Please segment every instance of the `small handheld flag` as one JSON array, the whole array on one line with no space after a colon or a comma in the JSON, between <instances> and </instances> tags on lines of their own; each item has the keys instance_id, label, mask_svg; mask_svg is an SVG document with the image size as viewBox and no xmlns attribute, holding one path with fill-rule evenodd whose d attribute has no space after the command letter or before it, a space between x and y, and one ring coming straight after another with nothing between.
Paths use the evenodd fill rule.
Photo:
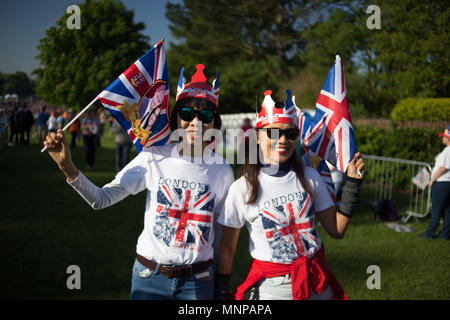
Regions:
<instances>
[{"instance_id":1,"label":"small handheld flag","mask_svg":"<svg viewBox=\"0 0 450 320\"><path fill-rule=\"evenodd\" d=\"M312 119L311 130L308 136L304 139L303 144L315 154L328 161L342 172L345 172L349 163L357 151L355 136L347 100L347 96L343 66L340 56L336 54L336 60L329 72L316 103L316 108L314 118Z\"/></svg>"},{"instance_id":2,"label":"small handheld flag","mask_svg":"<svg viewBox=\"0 0 450 320\"><path fill-rule=\"evenodd\" d=\"M99 94L98 99L108 110L112 116L116 119L129 134L138 152L153 145L162 145L170 142L169 135L170 137L169 117L170 113L169 100L169 85L167 61L163 45L163 39L134 63L103 91Z\"/></svg>"}]
</instances>

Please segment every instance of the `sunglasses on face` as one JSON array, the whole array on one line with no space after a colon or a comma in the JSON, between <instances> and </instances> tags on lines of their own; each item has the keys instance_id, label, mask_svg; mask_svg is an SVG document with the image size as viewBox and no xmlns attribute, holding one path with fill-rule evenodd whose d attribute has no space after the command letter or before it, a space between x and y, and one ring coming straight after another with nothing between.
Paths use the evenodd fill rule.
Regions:
<instances>
[{"instance_id":1,"label":"sunglasses on face","mask_svg":"<svg viewBox=\"0 0 450 320\"><path fill-rule=\"evenodd\" d=\"M214 116L214 112L211 110L207 109L203 109L199 111L197 111L190 107L181 107L179 111L180 118L184 121L190 122L191 121L197 117L201 122L205 123L209 123L213 120Z\"/></svg>"},{"instance_id":2,"label":"sunglasses on face","mask_svg":"<svg viewBox=\"0 0 450 320\"><path fill-rule=\"evenodd\" d=\"M293 140L297 138L299 134L299 130L296 128L291 128L284 130L273 128L274 129L269 128L265 129L266 128L262 128L262 130L265 130L267 135L269 139L278 139L282 136L284 135L287 139L292 140Z\"/></svg>"}]
</instances>

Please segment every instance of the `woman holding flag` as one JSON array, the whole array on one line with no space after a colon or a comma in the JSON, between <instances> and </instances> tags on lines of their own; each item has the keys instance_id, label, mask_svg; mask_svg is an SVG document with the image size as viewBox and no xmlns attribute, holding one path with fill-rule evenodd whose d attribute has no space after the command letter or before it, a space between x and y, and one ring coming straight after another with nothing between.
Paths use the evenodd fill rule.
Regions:
<instances>
[{"instance_id":1,"label":"woman holding flag","mask_svg":"<svg viewBox=\"0 0 450 320\"><path fill-rule=\"evenodd\" d=\"M204 65L197 65L197 70L189 84L180 81L175 106L171 114L170 125L172 131L177 130L181 137L181 142L148 148L141 151L133 160L118 173L113 181L100 188L91 183L74 164L62 130L50 134L44 143L49 153L67 178L67 182L96 210L111 206L131 194L136 194L147 189L147 201L145 209L144 229L138 239L136 259L133 268L131 294L131 299L213 299L212 267L214 255L213 243L215 236L214 228L217 215L222 209L229 186L234 180L232 169L223 158L211 151L207 152L206 146L203 142L205 132L210 129L220 129L221 121L218 107L219 87L217 78L213 86L207 84L203 71ZM195 153L195 145L200 145L202 152L199 159ZM208 157L208 161L200 157Z\"/></svg>"},{"instance_id":2,"label":"woman holding flag","mask_svg":"<svg viewBox=\"0 0 450 320\"><path fill-rule=\"evenodd\" d=\"M316 217L326 232L338 240L343 237L356 207L362 178L357 172L363 172L364 162L357 152L350 162L342 188L342 198L337 210L324 184L317 171L309 167L304 167L298 160L295 152L299 133L296 109L288 90L285 103L273 101L270 90L265 92L265 98L257 113L256 124L259 153L256 164L246 164L243 176L231 185L225 204L225 209L218 218L218 222L224 225L219 253L219 258L215 283L215 295L217 299L224 299L228 297L230 275L240 230L246 223L250 236L250 252L254 260L246 280L236 289L235 299L287 300L294 299L347 299L346 294L327 266L323 245L315 228L314 221Z\"/></svg>"}]
</instances>

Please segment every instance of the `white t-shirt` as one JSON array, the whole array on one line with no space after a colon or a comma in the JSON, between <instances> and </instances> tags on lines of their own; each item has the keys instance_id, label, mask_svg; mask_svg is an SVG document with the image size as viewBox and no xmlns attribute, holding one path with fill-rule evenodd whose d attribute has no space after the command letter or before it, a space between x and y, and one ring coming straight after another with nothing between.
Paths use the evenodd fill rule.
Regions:
<instances>
[{"instance_id":1,"label":"white t-shirt","mask_svg":"<svg viewBox=\"0 0 450 320\"><path fill-rule=\"evenodd\" d=\"M293 263L300 255L312 256L321 248L321 241L314 225L314 213L333 206L333 202L322 179L316 170L305 166L305 177L312 187L315 196L311 199L301 185L293 170L281 177L271 176L262 172L259 174L260 193L255 203L250 205L245 203L249 193L247 188L247 184L244 176L233 183L230 187L225 204L225 209L218 218L219 223L229 227L240 228L246 223L250 236L249 250L252 257L259 260L280 263Z\"/></svg>"},{"instance_id":2,"label":"white t-shirt","mask_svg":"<svg viewBox=\"0 0 450 320\"><path fill-rule=\"evenodd\" d=\"M229 186L234 180L233 171L227 162L221 157L212 153L208 161L214 160L216 164L194 163L187 158L180 156L175 149L176 143L162 146L156 146L141 152L126 166L118 173L113 181L102 188L96 187L80 173L76 180L69 184L95 209L100 209L111 205L121 200L130 194L136 194L147 189L147 198L145 212L144 229L138 239L136 253L162 264L189 264L213 258L214 224L220 211L222 210Z\"/></svg>"},{"instance_id":3,"label":"white t-shirt","mask_svg":"<svg viewBox=\"0 0 450 320\"><path fill-rule=\"evenodd\" d=\"M51 130L56 130L57 128L57 126L56 117L52 116L50 116L48 120L48 129Z\"/></svg>"},{"instance_id":4,"label":"white t-shirt","mask_svg":"<svg viewBox=\"0 0 450 320\"><path fill-rule=\"evenodd\" d=\"M440 153L435 157L435 164L432 171L431 176L432 178L434 175L439 167L444 167L448 170L435 181L440 182L445 182L450 181L450 146L446 146L446 148Z\"/></svg>"}]
</instances>

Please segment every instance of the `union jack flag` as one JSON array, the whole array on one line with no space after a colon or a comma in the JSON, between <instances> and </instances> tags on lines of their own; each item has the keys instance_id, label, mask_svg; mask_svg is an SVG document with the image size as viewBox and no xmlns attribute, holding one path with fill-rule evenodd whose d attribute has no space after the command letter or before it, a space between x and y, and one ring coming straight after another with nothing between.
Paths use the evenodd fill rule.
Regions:
<instances>
[{"instance_id":1,"label":"union jack flag","mask_svg":"<svg viewBox=\"0 0 450 320\"><path fill-rule=\"evenodd\" d=\"M180 247L197 250L206 244L209 240L213 217L215 197L215 194L209 190L208 184L201 190L196 191L194 190L161 185L157 193L157 214L153 231L154 235L160 240L168 246Z\"/></svg>"},{"instance_id":2,"label":"union jack flag","mask_svg":"<svg viewBox=\"0 0 450 320\"><path fill-rule=\"evenodd\" d=\"M304 114L302 110L296 106L297 110L298 120L298 127L300 132L300 136L298 150L300 155L303 160L306 157L308 157L307 165L311 166L311 162L309 159L309 149L302 142L307 139L311 133L311 126L312 124L310 118ZM336 202L336 193L330 170L324 159L321 159L317 167L313 166L319 173L325 183L327 189L333 201ZM295 97L293 97L294 105L295 103Z\"/></svg>"},{"instance_id":3,"label":"union jack flag","mask_svg":"<svg viewBox=\"0 0 450 320\"><path fill-rule=\"evenodd\" d=\"M169 87L168 70L166 58L162 40L134 63L103 91L99 95L98 99L129 134L138 152L152 145L162 145L170 142L169 139L170 132L169 123Z\"/></svg>"},{"instance_id":4,"label":"union jack flag","mask_svg":"<svg viewBox=\"0 0 450 320\"><path fill-rule=\"evenodd\" d=\"M312 203L312 199L305 193L303 195L303 201L299 200L285 203L262 211L260 215L266 238L272 250L273 262L280 262L293 261L300 256L305 255L310 255L315 253L315 249L320 247L320 240L314 226Z\"/></svg>"},{"instance_id":5,"label":"union jack flag","mask_svg":"<svg viewBox=\"0 0 450 320\"><path fill-rule=\"evenodd\" d=\"M349 163L357 151L355 137L348 105L343 66L340 56L336 54L336 59L335 63L331 68L328 74L316 104L316 108L309 135L302 142L315 154L326 160L341 171L345 172Z\"/></svg>"}]
</instances>

